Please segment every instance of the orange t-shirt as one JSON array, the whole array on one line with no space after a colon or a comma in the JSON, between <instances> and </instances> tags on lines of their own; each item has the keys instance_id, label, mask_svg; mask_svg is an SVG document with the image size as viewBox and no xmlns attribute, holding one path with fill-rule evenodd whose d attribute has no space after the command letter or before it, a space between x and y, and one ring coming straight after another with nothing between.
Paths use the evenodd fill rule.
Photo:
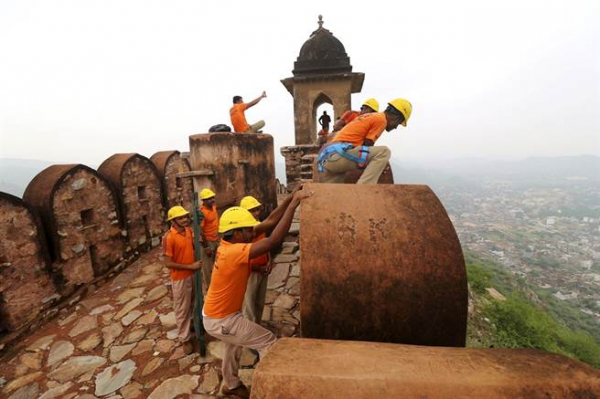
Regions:
<instances>
[{"instance_id":1,"label":"orange t-shirt","mask_svg":"<svg viewBox=\"0 0 600 399\"><path fill-rule=\"evenodd\" d=\"M350 110L345 112L344 113L341 117L341 118L345 123L346 125L355 119L360 115L360 112Z\"/></svg>"},{"instance_id":2,"label":"orange t-shirt","mask_svg":"<svg viewBox=\"0 0 600 399\"><path fill-rule=\"evenodd\" d=\"M246 290L247 283L251 270L249 255L251 244L245 243L240 243L234 244L221 239L221 243L217 251L216 258L212 273L211 282L205 299L204 310L204 314L213 318L223 318L241 310Z\"/></svg>"},{"instance_id":3,"label":"orange t-shirt","mask_svg":"<svg viewBox=\"0 0 600 399\"><path fill-rule=\"evenodd\" d=\"M375 142L385 130L387 125L386 117L384 113L370 113L361 115L337 133L332 142L347 142L357 146L363 145L365 140L369 139Z\"/></svg>"},{"instance_id":4,"label":"orange t-shirt","mask_svg":"<svg viewBox=\"0 0 600 399\"><path fill-rule=\"evenodd\" d=\"M250 260L250 264L252 265L261 266L266 265L269 261L269 254L268 252ZM267 234L263 233L253 239L252 243L255 243L265 238Z\"/></svg>"},{"instance_id":5,"label":"orange t-shirt","mask_svg":"<svg viewBox=\"0 0 600 399\"><path fill-rule=\"evenodd\" d=\"M207 241L219 241L218 233L219 217L217 211L216 205L213 205L212 209L205 206L201 206L201 210L204 215L204 219L203 219L201 224L202 230Z\"/></svg>"},{"instance_id":6,"label":"orange t-shirt","mask_svg":"<svg viewBox=\"0 0 600 399\"><path fill-rule=\"evenodd\" d=\"M249 129L249 125L246 120L244 112L249 106L245 103L234 104L230 110L230 114L231 122L236 133L241 133L245 132Z\"/></svg>"},{"instance_id":7,"label":"orange t-shirt","mask_svg":"<svg viewBox=\"0 0 600 399\"><path fill-rule=\"evenodd\" d=\"M176 263L187 265L193 263L195 259L194 253L193 234L191 229L186 227L184 233L180 233L173 226L166 235L164 249L164 255L169 257ZM173 281L176 281L184 279L193 275L193 271L189 270L174 269L170 269L170 276Z\"/></svg>"}]
</instances>

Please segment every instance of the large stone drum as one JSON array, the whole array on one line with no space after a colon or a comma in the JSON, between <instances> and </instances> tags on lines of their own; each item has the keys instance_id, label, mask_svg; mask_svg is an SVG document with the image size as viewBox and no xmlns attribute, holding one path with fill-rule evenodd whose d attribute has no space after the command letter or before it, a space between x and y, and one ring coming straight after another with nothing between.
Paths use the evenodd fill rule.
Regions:
<instances>
[{"instance_id":1,"label":"large stone drum","mask_svg":"<svg viewBox=\"0 0 600 399\"><path fill-rule=\"evenodd\" d=\"M301 210L301 328L303 337L314 338L369 341L441 346L465 346L468 296L466 273L462 250L454 228L443 206L429 187L416 185L373 185L317 184L307 184L306 189L314 190L316 194L302 203Z\"/></svg>"}]
</instances>

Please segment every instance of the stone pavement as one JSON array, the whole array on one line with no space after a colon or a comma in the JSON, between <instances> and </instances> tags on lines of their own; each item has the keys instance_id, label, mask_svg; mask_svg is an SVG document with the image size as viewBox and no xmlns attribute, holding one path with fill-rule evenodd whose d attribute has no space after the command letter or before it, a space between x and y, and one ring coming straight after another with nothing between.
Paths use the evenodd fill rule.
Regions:
<instances>
[{"instance_id":1,"label":"stone pavement","mask_svg":"<svg viewBox=\"0 0 600 399\"><path fill-rule=\"evenodd\" d=\"M142 256L120 274L69 308L62 309L56 318L41 327L12 348L6 348L0 362L0 398L22 399L79 398L83 399L100 398L143 398L162 399L180 397L207 398L220 396L221 383L220 366L223 349L222 343L208 337L207 357L201 357L197 352L186 357L177 341L168 270L160 262L160 249L156 248ZM299 330L299 287L300 268L298 258L298 225L297 220L275 260L276 264L269 278L266 306L263 317L263 324L280 336L294 336ZM254 355L246 349L242 357L240 376L248 386L252 383Z\"/></svg>"}]
</instances>

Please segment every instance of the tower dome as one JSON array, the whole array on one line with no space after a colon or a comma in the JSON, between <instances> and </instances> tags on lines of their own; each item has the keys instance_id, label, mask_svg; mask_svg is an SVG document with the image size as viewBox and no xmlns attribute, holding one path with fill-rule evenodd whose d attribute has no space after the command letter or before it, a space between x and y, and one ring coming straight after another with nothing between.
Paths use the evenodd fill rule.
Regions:
<instances>
[{"instance_id":1,"label":"tower dome","mask_svg":"<svg viewBox=\"0 0 600 399\"><path fill-rule=\"evenodd\" d=\"M353 67L350 64L350 60L341 41L334 36L331 32L323 27L322 15L319 15L319 28L313 32L310 37L302 46L298 57L295 63L293 72L294 76L309 74L351 72Z\"/></svg>"}]
</instances>

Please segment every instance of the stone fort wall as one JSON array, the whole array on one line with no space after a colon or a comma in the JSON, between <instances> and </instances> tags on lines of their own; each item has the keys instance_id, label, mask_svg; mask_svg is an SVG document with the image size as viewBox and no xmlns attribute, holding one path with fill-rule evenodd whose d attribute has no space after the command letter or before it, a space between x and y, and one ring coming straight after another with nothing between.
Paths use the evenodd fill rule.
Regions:
<instances>
[{"instance_id":1,"label":"stone fort wall","mask_svg":"<svg viewBox=\"0 0 600 399\"><path fill-rule=\"evenodd\" d=\"M148 158L138 154L115 154L106 159L97 170L84 165L53 165L42 171L30 182L22 199L0 191L0 343L7 342L35 328L58 313L62 307L71 305L133 262L139 255L159 245L161 236L168 227L166 212L171 206L178 205L191 209L194 192L206 187L214 188L221 198L232 198L239 201L242 195L263 195L259 188L265 186L265 195L270 206L281 187L275 179L273 141L269 134L255 139L228 134L206 134L208 140L201 140L200 148L191 142L192 156L175 151L161 151ZM203 170L194 172L190 166L213 158L213 153L244 144L250 148L258 147L261 152L239 154L240 159L235 159L236 153L228 154L228 163L211 162L209 175Z\"/></svg>"}]
</instances>

